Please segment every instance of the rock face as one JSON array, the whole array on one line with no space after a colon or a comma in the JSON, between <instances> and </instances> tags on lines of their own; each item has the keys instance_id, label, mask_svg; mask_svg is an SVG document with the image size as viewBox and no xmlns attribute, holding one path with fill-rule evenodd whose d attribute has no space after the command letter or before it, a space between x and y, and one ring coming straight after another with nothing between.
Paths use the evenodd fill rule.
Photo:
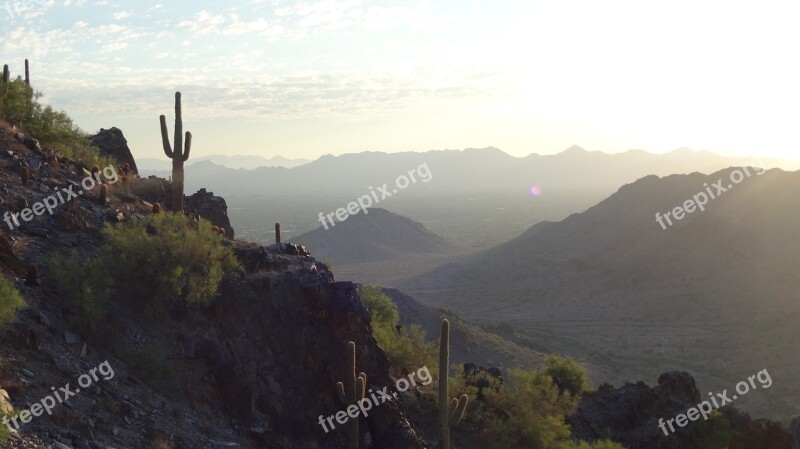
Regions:
<instances>
[{"instance_id":1,"label":"rock face","mask_svg":"<svg viewBox=\"0 0 800 449\"><path fill-rule=\"evenodd\" d=\"M616 389L608 385L600 387L598 391L584 395L576 413L568 420L572 427L574 437L588 440L609 439L619 442L628 449L703 449L718 441L709 441L709 435L731 433L729 449L750 449L759 448L782 449L799 449L796 442L780 423L766 420L754 420L730 406L720 408L720 419L704 421L702 417L682 428L675 426L676 431L666 435L659 427L659 419L669 420L679 414L683 414L703 400L692 376L685 372L671 372L660 375L658 386L651 388L644 383L628 384ZM724 424L726 419L731 426Z\"/></svg>"},{"instance_id":2,"label":"rock face","mask_svg":"<svg viewBox=\"0 0 800 449\"><path fill-rule=\"evenodd\" d=\"M800 445L794 438L781 424L773 421L762 419L751 420L746 414L741 417L742 422L737 428L736 432L731 439L728 449L735 449L772 448L779 449L800 449Z\"/></svg>"},{"instance_id":3,"label":"rock face","mask_svg":"<svg viewBox=\"0 0 800 449\"><path fill-rule=\"evenodd\" d=\"M230 220L227 214L227 205L224 198L215 196L212 192L207 192L204 188L185 199L185 209L187 213L193 213L212 222L214 225L225 229L226 237L234 240L234 230L231 225Z\"/></svg>"},{"instance_id":4,"label":"rock face","mask_svg":"<svg viewBox=\"0 0 800 449\"><path fill-rule=\"evenodd\" d=\"M121 166L126 163L130 164L132 174L138 174L138 169L134 159L121 130L113 126L110 130L102 129L95 135L91 137L91 142L100 149L100 155L110 157L118 161Z\"/></svg>"},{"instance_id":5,"label":"rock face","mask_svg":"<svg viewBox=\"0 0 800 449\"><path fill-rule=\"evenodd\" d=\"M285 252L238 242L236 251L247 267L248 275L242 282L227 286L209 314L194 316L188 334L175 335L172 341L183 341L184 364L192 369L176 368L188 377L184 383L185 393L191 402L204 404L211 410L221 406L237 428L244 429L259 447L304 448L338 448L346 438L345 427L333 421L337 427L327 433L319 423L319 416L328 417L347 407L337 399L335 384L344 378L346 371L346 346L348 341L355 341L357 349L357 370L367 373L368 389L378 391L388 386L391 394L394 384L388 376L389 362L371 334L370 317L352 282L334 282L332 274L308 255L290 255ZM361 418L363 437L371 440L375 448L392 449L424 448L423 444L410 425L399 400L392 397L370 410L368 418Z\"/></svg>"}]
</instances>

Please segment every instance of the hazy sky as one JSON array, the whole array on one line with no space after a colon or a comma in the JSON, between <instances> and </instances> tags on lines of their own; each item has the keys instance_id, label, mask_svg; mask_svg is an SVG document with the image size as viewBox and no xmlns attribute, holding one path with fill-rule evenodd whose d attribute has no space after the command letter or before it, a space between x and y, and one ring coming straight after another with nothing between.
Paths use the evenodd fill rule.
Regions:
<instances>
[{"instance_id":1,"label":"hazy sky","mask_svg":"<svg viewBox=\"0 0 800 449\"><path fill-rule=\"evenodd\" d=\"M184 127L194 133L193 154L257 154L312 158L324 154L370 150L397 151L494 146L514 155L556 153L575 143L588 149L616 152L636 147L660 153L683 146L726 154L800 158L800 61L798 57L800 2L644 1L470 1L285 1L277 0L180 2L91 0L11 0L0 11L2 58L16 75L22 71L24 58L31 58L33 86L46 94L44 100L69 113L87 132L117 126L124 131L137 157L163 157L157 115L166 114L172 131L174 90L183 92Z\"/></svg>"}]
</instances>

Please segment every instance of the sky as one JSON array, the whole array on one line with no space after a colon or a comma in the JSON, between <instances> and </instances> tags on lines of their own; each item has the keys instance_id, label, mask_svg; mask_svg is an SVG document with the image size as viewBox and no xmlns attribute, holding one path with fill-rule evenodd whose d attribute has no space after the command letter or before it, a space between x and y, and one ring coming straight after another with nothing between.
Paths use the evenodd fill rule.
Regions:
<instances>
[{"instance_id":1,"label":"sky","mask_svg":"<svg viewBox=\"0 0 800 449\"><path fill-rule=\"evenodd\" d=\"M515 156L558 153L574 143L592 151L619 152L637 148L660 154L683 146L734 156L800 158L800 59L798 55L800 4L794 0L749 2L695 1L492 1L241 0L180 2L91 0L15 0L0 2L1 60L16 74L22 73L24 58L30 58L32 85L44 94L43 101L65 111L87 132L115 126L123 130L136 157L164 157L157 118L164 113L173 133L174 91L182 91L184 128L193 134L192 155L243 154L304 158L363 151L420 151L493 146Z\"/></svg>"}]
</instances>

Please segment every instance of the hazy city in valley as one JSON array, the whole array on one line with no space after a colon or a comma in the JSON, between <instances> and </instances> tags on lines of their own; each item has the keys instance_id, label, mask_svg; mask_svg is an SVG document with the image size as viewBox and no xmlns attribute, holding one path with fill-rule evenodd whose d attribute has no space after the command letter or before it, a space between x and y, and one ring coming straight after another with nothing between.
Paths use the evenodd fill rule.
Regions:
<instances>
[{"instance_id":1,"label":"hazy city in valley","mask_svg":"<svg viewBox=\"0 0 800 449\"><path fill-rule=\"evenodd\" d=\"M439 0L295 0L165 3L155 1L13 0L1 4L0 180L0 449L800 449L800 238L800 64L794 56L800 37L800 4L786 0L746 4L711 0L668 2L507 0L492 3Z\"/></svg>"}]
</instances>

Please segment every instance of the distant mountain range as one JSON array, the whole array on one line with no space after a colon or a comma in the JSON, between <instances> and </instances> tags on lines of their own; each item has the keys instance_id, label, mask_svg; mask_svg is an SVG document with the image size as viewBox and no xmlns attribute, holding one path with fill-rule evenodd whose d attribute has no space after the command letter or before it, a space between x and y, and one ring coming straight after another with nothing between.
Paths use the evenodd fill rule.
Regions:
<instances>
[{"instance_id":1,"label":"distant mountain range","mask_svg":"<svg viewBox=\"0 0 800 449\"><path fill-rule=\"evenodd\" d=\"M730 181L732 169L706 174L648 176L620 188L617 192L590 209L559 222L541 222L508 243L446 265L396 286L424 303L456 311L466 320L482 324L505 323L559 353L566 353L605 368L604 378L619 381L638 378L651 379L670 367L692 370L703 384L726 389L760 369L768 368L771 375L785 379L778 391L764 391L744 399L757 404L755 408L768 414L791 413L800 397L800 359L788 355L796 353L800 315L798 263L800 259L800 211L796 205L800 192L800 172L786 172L776 169L744 179L738 186ZM711 191L719 196L665 229L656 222L655 214L672 211L699 193ZM718 193L715 183L727 191Z\"/></svg>"},{"instance_id":2,"label":"distant mountain range","mask_svg":"<svg viewBox=\"0 0 800 449\"><path fill-rule=\"evenodd\" d=\"M253 155L211 155L202 157L196 159L192 158L185 163L187 167L199 162L208 161L220 166L231 169L253 169L261 167L279 167L290 168L306 164L311 160L303 159L289 159L282 156L277 156L270 158ZM137 164L140 171L145 176L165 171L171 171L172 167L171 161L166 158L147 158L137 159Z\"/></svg>"},{"instance_id":3,"label":"distant mountain range","mask_svg":"<svg viewBox=\"0 0 800 449\"><path fill-rule=\"evenodd\" d=\"M392 189L398 177L426 164L432 175L431 181L411 183L404 195L479 191L483 192L530 191L534 185L544 194L584 192L607 195L623 184L632 182L643 176L715 171L726 167L752 164L752 159L724 157L705 151L678 150L661 155L636 150L615 154L592 152L574 146L560 154L543 156L536 154L521 158L513 157L495 148L392 153L366 152L338 156L326 155L312 162L290 168L282 167L261 167L249 170L229 168L220 162L201 158L186 168L186 185L189 192L204 187L221 195L286 194L345 192L353 195L366 193L369 187L388 185ZM766 167L800 163L765 160ZM152 174L169 178L171 166Z\"/></svg>"},{"instance_id":4,"label":"distant mountain range","mask_svg":"<svg viewBox=\"0 0 800 449\"><path fill-rule=\"evenodd\" d=\"M392 259L414 254L443 254L451 250L453 245L415 221L380 208L368 208L367 213L363 212L350 216L343 222L336 221L335 227L326 221L327 230L321 226L315 230L292 238L292 242L306 245L318 259L330 261L335 264L346 263L371 262Z\"/></svg>"}]
</instances>

